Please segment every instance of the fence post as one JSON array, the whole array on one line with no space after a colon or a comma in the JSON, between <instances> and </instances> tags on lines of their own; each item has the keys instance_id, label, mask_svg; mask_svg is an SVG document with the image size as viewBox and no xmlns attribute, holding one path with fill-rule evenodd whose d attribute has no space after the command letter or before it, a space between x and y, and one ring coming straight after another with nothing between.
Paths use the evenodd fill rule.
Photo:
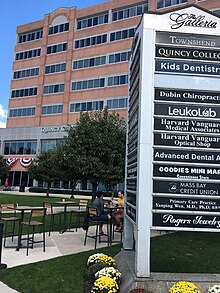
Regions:
<instances>
[{"instance_id":1,"label":"fence post","mask_svg":"<svg viewBox=\"0 0 220 293\"><path fill-rule=\"evenodd\" d=\"M1 262L2 250L2 246L3 232L3 225L4 224L0 223L0 269L4 269L8 267L7 266L6 264L2 264Z\"/></svg>"}]
</instances>

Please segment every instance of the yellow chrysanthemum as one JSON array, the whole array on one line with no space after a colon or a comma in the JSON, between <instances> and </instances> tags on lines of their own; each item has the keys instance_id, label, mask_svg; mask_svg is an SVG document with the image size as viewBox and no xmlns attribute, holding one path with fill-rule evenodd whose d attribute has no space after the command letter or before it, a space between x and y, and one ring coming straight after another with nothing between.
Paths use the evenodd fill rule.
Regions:
<instances>
[{"instance_id":1,"label":"yellow chrysanthemum","mask_svg":"<svg viewBox=\"0 0 220 293\"><path fill-rule=\"evenodd\" d=\"M197 288L193 283L184 281L181 281L177 283L172 286L169 290L170 293L200 293L201 291L197 289Z\"/></svg>"},{"instance_id":2,"label":"yellow chrysanthemum","mask_svg":"<svg viewBox=\"0 0 220 293\"><path fill-rule=\"evenodd\" d=\"M114 258L113 258L110 256L108 256L104 254L100 255L100 257L98 258L98 262L107 263L105 264L111 265L109 266L115 265L115 261Z\"/></svg>"},{"instance_id":3,"label":"yellow chrysanthemum","mask_svg":"<svg viewBox=\"0 0 220 293\"><path fill-rule=\"evenodd\" d=\"M92 288L91 293L118 293L119 291L119 287L117 283L114 279L111 278L106 276L103 276L101 277L95 281Z\"/></svg>"}]
</instances>

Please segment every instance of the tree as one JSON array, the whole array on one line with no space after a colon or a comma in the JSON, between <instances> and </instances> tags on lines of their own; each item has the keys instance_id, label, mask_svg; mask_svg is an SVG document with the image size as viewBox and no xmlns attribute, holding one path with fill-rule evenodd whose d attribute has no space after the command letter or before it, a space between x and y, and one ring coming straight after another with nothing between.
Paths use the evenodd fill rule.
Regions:
<instances>
[{"instance_id":1,"label":"tree","mask_svg":"<svg viewBox=\"0 0 220 293\"><path fill-rule=\"evenodd\" d=\"M99 183L103 183L107 186L112 186L119 182L122 182L124 178L125 154L126 130L125 120L115 113L110 114L106 109L102 111L98 111L81 113L79 121L69 131L64 144L66 151L66 156L74 165L74 171L81 180L86 180L91 182L93 189L93 198Z\"/></svg>"},{"instance_id":2,"label":"tree","mask_svg":"<svg viewBox=\"0 0 220 293\"><path fill-rule=\"evenodd\" d=\"M49 194L49 190L53 181L58 180L63 176L62 171L57 166L57 159L59 159L57 155L57 149L55 148L50 150L49 150L38 155L34 161L33 161L29 167L29 173L31 177L33 179L45 181L47 184L47 191L46 195L48 198Z\"/></svg>"},{"instance_id":3,"label":"tree","mask_svg":"<svg viewBox=\"0 0 220 293\"><path fill-rule=\"evenodd\" d=\"M6 159L4 158L2 157L4 156L0 156L0 179L2 180L6 179L5 178L8 174L10 169L7 165L6 163Z\"/></svg>"},{"instance_id":4,"label":"tree","mask_svg":"<svg viewBox=\"0 0 220 293\"><path fill-rule=\"evenodd\" d=\"M77 181L80 180L80 179L77 167L76 168L77 162L75 161L74 154L70 152L69 151L69 146L68 144L64 144L57 148L57 156L59 159L57 162L57 167L59 168L60 172L62 175L62 180L69 181L71 182L72 189L71 196L73 199L74 195L74 191Z\"/></svg>"}]
</instances>

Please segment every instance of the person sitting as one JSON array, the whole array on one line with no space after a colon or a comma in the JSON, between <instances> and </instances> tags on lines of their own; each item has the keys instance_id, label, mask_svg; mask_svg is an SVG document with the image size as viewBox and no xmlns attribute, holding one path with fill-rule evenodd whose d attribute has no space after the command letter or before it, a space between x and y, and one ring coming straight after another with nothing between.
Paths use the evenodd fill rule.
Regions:
<instances>
[{"instance_id":1,"label":"person sitting","mask_svg":"<svg viewBox=\"0 0 220 293\"><path fill-rule=\"evenodd\" d=\"M98 191L96 194L96 197L94 201L93 202L92 206L98 209L97 210L98 217L95 219L93 215L93 218L94 220L98 220L101 221L106 222L111 218L104 210L104 206L103 193L102 191ZM99 233L100 235L104 234L103 229L103 223L100 223L99 228Z\"/></svg>"},{"instance_id":2,"label":"person sitting","mask_svg":"<svg viewBox=\"0 0 220 293\"><path fill-rule=\"evenodd\" d=\"M118 191L118 199L117 201L118 209L117 211L113 213L113 217L116 225L115 231L118 231L119 232L123 230L123 227L121 225L121 219L125 218L124 217L124 192L122 191Z\"/></svg>"}]
</instances>

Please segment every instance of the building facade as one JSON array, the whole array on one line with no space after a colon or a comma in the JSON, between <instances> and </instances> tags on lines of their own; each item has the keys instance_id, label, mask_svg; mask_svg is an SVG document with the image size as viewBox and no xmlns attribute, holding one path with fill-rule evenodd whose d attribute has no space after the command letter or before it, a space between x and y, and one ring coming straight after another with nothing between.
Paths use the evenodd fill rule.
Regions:
<instances>
[{"instance_id":1,"label":"building facade","mask_svg":"<svg viewBox=\"0 0 220 293\"><path fill-rule=\"evenodd\" d=\"M185 6L189 4L195 4L216 13L220 13L220 4L218 0L147 0L143 1L135 0L113 0L100 4L81 9L75 7L67 8L60 8L48 14L41 20L26 24L17 27L8 111L7 124L6 129L0 129L0 154L5 156L10 167L9 185L16 186L32 186L33 182L29 179L27 168L30 163L39 152L45 151L59 144L65 134L65 130L76 122L81 111L101 110L106 107L111 111L116 111L126 119L128 103L128 64L134 32L144 12L152 11L159 13L167 9ZM68 183L60 186L68 188Z\"/></svg>"}]
</instances>

